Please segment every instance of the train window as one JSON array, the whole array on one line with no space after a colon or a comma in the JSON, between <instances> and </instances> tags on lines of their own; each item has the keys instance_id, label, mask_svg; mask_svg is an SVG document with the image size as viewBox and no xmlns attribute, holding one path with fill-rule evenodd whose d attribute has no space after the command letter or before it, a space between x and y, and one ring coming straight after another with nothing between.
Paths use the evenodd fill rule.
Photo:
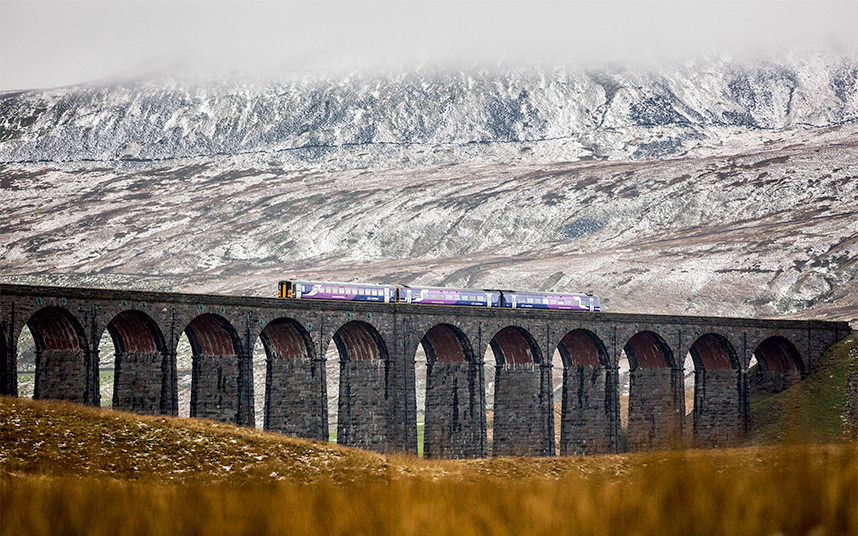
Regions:
<instances>
[{"instance_id":1,"label":"train window","mask_svg":"<svg viewBox=\"0 0 858 536\"><path fill-rule=\"evenodd\" d=\"M527 298L527 303L534 303L534 302L533 298Z\"/></svg>"}]
</instances>

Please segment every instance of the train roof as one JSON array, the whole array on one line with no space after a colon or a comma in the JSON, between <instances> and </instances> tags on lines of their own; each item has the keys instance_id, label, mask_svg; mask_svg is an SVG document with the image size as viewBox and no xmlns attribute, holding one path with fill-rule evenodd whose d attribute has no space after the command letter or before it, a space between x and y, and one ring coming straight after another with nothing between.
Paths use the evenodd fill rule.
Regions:
<instances>
[{"instance_id":1,"label":"train roof","mask_svg":"<svg viewBox=\"0 0 858 536\"><path fill-rule=\"evenodd\" d=\"M295 283L318 285L345 286L375 287L380 288L394 288L396 285L388 284L375 284L369 283L347 282L325 281L315 281L295 279L291 279L287 280L282 280L281 282L291 281Z\"/></svg>"},{"instance_id":2,"label":"train roof","mask_svg":"<svg viewBox=\"0 0 858 536\"><path fill-rule=\"evenodd\" d=\"M569 297L599 297L591 293L569 293L549 292L541 291L537 292L521 291L503 291L507 293L519 295L529 295Z\"/></svg>"},{"instance_id":3,"label":"train roof","mask_svg":"<svg viewBox=\"0 0 858 536\"><path fill-rule=\"evenodd\" d=\"M428 286L418 285L414 286L406 285L397 285L406 288L416 289L439 290L453 291L466 292L478 293L495 292L499 292L495 290L486 289L470 288L460 288L442 287Z\"/></svg>"}]
</instances>

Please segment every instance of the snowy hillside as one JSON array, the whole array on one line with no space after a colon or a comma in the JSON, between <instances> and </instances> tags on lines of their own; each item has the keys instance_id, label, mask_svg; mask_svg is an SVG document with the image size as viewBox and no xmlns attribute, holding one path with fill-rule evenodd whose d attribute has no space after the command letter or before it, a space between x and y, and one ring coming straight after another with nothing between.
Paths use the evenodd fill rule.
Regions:
<instances>
[{"instance_id":1,"label":"snowy hillside","mask_svg":"<svg viewBox=\"0 0 858 536\"><path fill-rule=\"evenodd\" d=\"M803 52L785 56L782 60L745 62L706 58L680 65L583 68L541 66L510 69L498 67L454 71L437 68L369 74L290 76L268 79L160 79L74 87L3 95L0 101L0 162L62 162L166 159L279 151L296 166L318 162L330 167L442 164L452 162L566 161L591 158L644 159L740 150L748 133L840 125L858 120L858 59L834 54Z\"/></svg>"}]
</instances>

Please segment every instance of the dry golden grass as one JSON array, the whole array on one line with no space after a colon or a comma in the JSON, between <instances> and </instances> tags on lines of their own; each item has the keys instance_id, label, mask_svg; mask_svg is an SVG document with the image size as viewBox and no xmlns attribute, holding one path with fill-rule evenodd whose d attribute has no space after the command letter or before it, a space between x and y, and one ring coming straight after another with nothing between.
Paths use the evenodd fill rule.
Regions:
<instances>
[{"instance_id":1,"label":"dry golden grass","mask_svg":"<svg viewBox=\"0 0 858 536\"><path fill-rule=\"evenodd\" d=\"M855 534L858 530L858 451L855 444L749 448L713 451L660 452L579 458L511 458L431 462L404 455L387 456L204 421L139 416L65 403L0 398L0 534L47 534L438 534L801 534L826 535Z\"/></svg>"},{"instance_id":2,"label":"dry golden grass","mask_svg":"<svg viewBox=\"0 0 858 536\"><path fill-rule=\"evenodd\" d=\"M788 534L841 535L857 533L858 480L855 445L826 448L763 451L755 448L752 456L739 451L739 460L754 459L752 465L711 463L705 455L686 456L681 453L625 457L629 462L617 475L568 472L554 479L506 471L518 462L486 463L505 477L487 476L466 469L458 476L434 481L420 476L347 483L324 481L308 485L290 481L205 484L172 484L88 478L16 476L0 476L0 496L3 506L2 534L91 534L95 535L174 534L629 534L633 535Z\"/></svg>"}]
</instances>

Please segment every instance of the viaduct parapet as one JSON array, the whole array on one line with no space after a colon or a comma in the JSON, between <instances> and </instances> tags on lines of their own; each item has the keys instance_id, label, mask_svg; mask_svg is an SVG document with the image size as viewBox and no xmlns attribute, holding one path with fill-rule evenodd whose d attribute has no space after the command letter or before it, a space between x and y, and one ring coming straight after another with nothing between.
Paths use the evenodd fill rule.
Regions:
<instances>
[{"instance_id":1,"label":"viaduct parapet","mask_svg":"<svg viewBox=\"0 0 858 536\"><path fill-rule=\"evenodd\" d=\"M106 329L115 346L114 408L146 414L178 414L176 350L181 334L186 333L192 348L191 416L248 426L254 425L251 353L259 338L267 356L264 429L326 441L328 434L325 353L332 339L338 349L340 370L338 442L374 450L417 452L415 356L421 342L427 355L424 454L437 459L505 455L551 456L555 454L554 404L561 403L559 455L590 454L671 447L686 438L698 446L729 446L741 442L749 424L749 390L779 391L800 380L828 347L852 332L846 322L753 319L341 302L0 284L0 394L17 395L17 340L26 324L36 343L35 398L61 399L99 405L99 342ZM484 356L490 347L496 359L492 442L487 437ZM627 428L620 424L619 360L628 358L630 373ZM693 413L685 418L684 361L691 354L695 380ZM563 359L563 379L560 400L554 400L551 360L556 349ZM752 356L759 363L749 371Z\"/></svg>"}]
</instances>

